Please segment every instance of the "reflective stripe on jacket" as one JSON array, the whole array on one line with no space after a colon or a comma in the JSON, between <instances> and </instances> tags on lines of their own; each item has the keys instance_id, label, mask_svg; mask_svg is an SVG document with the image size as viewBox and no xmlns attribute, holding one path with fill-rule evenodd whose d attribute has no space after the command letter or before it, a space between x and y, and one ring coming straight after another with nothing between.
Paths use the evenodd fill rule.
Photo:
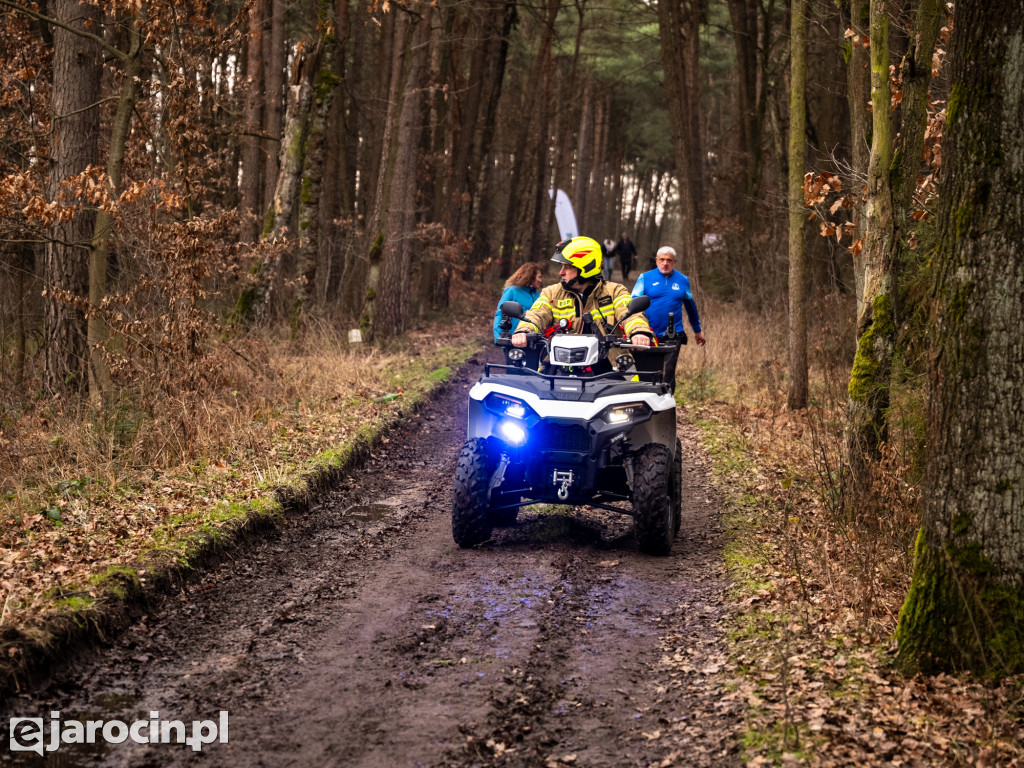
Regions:
<instances>
[{"instance_id":1,"label":"reflective stripe on jacket","mask_svg":"<svg viewBox=\"0 0 1024 768\"><path fill-rule=\"evenodd\" d=\"M560 283L545 287L537 300L516 329L517 332L538 332L558 323L562 317L570 321L570 332L582 334L584 327L583 316L593 313L603 324L602 332L609 333L625 317L631 297L628 290L621 284L599 280L590 292L583 295L564 289ZM639 313L629 318L624 324L623 331L626 338L638 333L654 336L644 314Z\"/></svg>"}]
</instances>

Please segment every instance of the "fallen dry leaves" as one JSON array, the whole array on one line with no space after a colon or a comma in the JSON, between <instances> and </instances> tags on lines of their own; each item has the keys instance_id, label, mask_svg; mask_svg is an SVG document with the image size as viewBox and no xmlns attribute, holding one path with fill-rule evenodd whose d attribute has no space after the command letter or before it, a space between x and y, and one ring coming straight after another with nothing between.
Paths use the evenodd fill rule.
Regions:
<instances>
[{"instance_id":1,"label":"fallen dry leaves","mask_svg":"<svg viewBox=\"0 0 1024 768\"><path fill-rule=\"evenodd\" d=\"M729 537L725 555L732 579L728 620L729 656L699 670L702 674L715 675L725 690L721 705L742 707L745 722L739 734L748 766L776 764L930 766L935 765L1024 766L1024 679L1017 677L995 683L967 675L905 678L893 667L893 631L909 582L912 552L897 530L866 529L838 520L824 504L812 450L814 427L804 415L718 403L699 407L690 417L702 421L702 442L713 459L717 486L724 498ZM687 649L679 648L675 663L687 670Z\"/></svg>"},{"instance_id":2,"label":"fallen dry leaves","mask_svg":"<svg viewBox=\"0 0 1024 768\"><path fill-rule=\"evenodd\" d=\"M349 350L336 343L298 349L284 342L266 344L258 366L244 366L225 350L225 377L220 390L206 393L180 409L182 436L174 430L149 432L144 420L134 435L139 455L155 457L143 464L132 464L126 450L120 458L113 446L96 445L97 433L60 402L25 403L19 418L7 422L0 433L0 604L0 625L22 627L43 621L48 613L62 606L86 606L97 596L95 582L108 570L134 566L152 548L181 552L181 543L198 531L215 528L234 513L228 504L272 497L274 488L309 471L308 462L326 449L336 449L401 406L403 393L421 390L437 381L439 369L457 366L489 332L489 301L476 303L468 323L441 333L433 326L412 332L387 353L371 347ZM179 440L174 452L155 450L145 442Z\"/></svg>"}]
</instances>

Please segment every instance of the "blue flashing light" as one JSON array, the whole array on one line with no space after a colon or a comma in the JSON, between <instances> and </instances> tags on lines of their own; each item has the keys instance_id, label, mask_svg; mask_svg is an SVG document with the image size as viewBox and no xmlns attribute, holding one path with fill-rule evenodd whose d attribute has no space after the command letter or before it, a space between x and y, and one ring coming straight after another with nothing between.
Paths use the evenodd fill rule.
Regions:
<instances>
[{"instance_id":1,"label":"blue flashing light","mask_svg":"<svg viewBox=\"0 0 1024 768\"><path fill-rule=\"evenodd\" d=\"M526 442L527 432L523 425L517 423L509 420L505 420L500 423L498 429L500 434L505 441L514 446L519 446Z\"/></svg>"}]
</instances>

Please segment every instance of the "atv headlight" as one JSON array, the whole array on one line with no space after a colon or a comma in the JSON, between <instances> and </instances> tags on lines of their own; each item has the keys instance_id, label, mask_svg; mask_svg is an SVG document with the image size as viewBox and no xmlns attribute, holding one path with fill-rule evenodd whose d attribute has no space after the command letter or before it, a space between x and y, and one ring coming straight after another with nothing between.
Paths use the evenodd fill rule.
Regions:
<instances>
[{"instance_id":1,"label":"atv headlight","mask_svg":"<svg viewBox=\"0 0 1024 768\"><path fill-rule=\"evenodd\" d=\"M501 421L498 429L500 436L504 441L513 446L519 446L526 442L527 435L527 431L524 425L520 422L508 419Z\"/></svg>"},{"instance_id":2,"label":"atv headlight","mask_svg":"<svg viewBox=\"0 0 1024 768\"><path fill-rule=\"evenodd\" d=\"M492 392L483 401L486 408L497 415L504 416L508 416L517 419L525 419L533 410L522 401L508 396Z\"/></svg>"},{"instance_id":3,"label":"atv headlight","mask_svg":"<svg viewBox=\"0 0 1024 768\"><path fill-rule=\"evenodd\" d=\"M624 424L631 421L635 421L647 416L650 412L649 407L644 403L629 403L620 405L611 406L602 412L601 417L604 422L610 425Z\"/></svg>"}]
</instances>

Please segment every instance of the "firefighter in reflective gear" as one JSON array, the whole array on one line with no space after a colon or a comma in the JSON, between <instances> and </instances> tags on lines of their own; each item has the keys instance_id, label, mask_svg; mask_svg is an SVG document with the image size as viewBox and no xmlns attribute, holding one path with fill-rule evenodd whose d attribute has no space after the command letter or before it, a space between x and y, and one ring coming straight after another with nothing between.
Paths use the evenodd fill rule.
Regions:
<instances>
[{"instance_id":1,"label":"firefighter in reflective gear","mask_svg":"<svg viewBox=\"0 0 1024 768\"><path fill-rule=\"evenodd\" d=\"M601 276L602 260L601 246L593 239L586 237L575 237L558 244L551 260L561 264L560 283L546 287L519 324L512 338L512 346L523 347L527 345L526 332L539 332L557 323L564 318L570 322L569 330L573 333L595 332L599 329L590 328L592 315L602 326L599 331L608 334L625 317L631 297L629 291L621 284L604 281ZM645 316L641 312L624 321L623 332L633 344L649 346L653 335Z\"/></svg>"}]
</instances>

